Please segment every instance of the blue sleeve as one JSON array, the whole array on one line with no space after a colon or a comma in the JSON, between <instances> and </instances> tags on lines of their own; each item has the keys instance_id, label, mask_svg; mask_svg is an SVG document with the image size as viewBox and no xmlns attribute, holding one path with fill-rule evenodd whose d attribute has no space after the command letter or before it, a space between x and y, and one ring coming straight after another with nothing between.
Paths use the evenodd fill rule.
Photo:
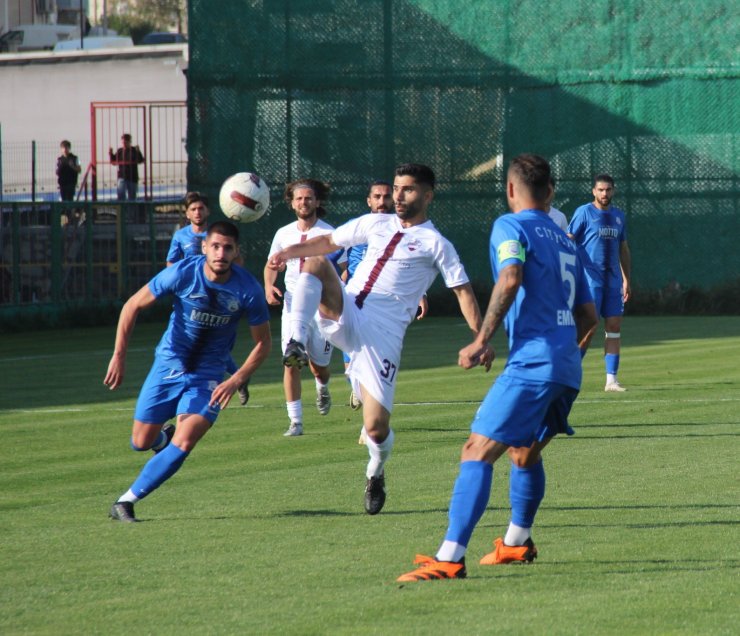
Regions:
<instances>
[{"instance_id":1,"label":"blue sleeve","mask_svg":"<svg viewBox=\"0 0 740 636\"><path fill-rule=\"evenodd\" d=\"M583 220L584 216L581 211L581 208L577 208L575 212L568 227L567 233L572 235L576 240L577 242L581 242L582 238L583 228Z\"/></svg>"},{"instance_id":2,"label":"blue sleeve","mask_svg":"<svg viewBox=\"0 0 740 636\"><path fill-rule=\"evenodd\" d=\"M177 237L177 233L175 233L172 238L171 242L167 256L166 261L172 263L176 262L182 259L184 254L181 248Z\"/></svg>"},{"instance_id":3,"label":"blue sleeve","mask_svg":"<svg viewBox=\"0 0 740 636\"><path fill-rule=\"evenodd\" d=\"M522 265L525 260L525 249L519 225L513 220L513 214L506 214L496 220L493 226L489 248L489 255L495 280L500 270L509 265Z\"/></svg>"},{"instance_id":4,"label":"blue sleeve","mask_svg":"<svg viewBox=\"0 0 740 636\"><path fill-rule=\"evenodd\" d=\"M264 293L259 294L252 294L249 300L246 313L247 321L251 326L257 326L269 321L270 317L269 310Z\"/></svg>"},{"instance_id":5,"label":"blue sleeve","mask_svg":"<svg viewBox=\"0 0 740 636\"><path fill-rule=\"evenodd\" d=\"M147 283L150 290L156 298L175 293L182 278L179 273L182 268L180 265L186 261L182 261L170 267L166 267Z\"/></svg>"}]
</instances>

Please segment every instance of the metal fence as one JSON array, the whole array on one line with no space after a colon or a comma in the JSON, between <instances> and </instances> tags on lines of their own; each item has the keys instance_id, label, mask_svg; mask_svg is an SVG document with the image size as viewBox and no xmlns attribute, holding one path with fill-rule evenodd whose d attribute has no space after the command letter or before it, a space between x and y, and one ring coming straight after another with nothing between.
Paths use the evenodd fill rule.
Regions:
<instances>
[{"instance_id":1,"label":"metal fence","mask_svg":"<svg viewBox=\"0 0 740 636\"><path fill-rule=\"evenodd\" d=\"M146 161L139 167L139 188L138 197L144 200L167 200L184 196L187 189L187 116L185 102L93 102L90 109L91 139L70 139L73 153L78 156L81 168L76 200L86 201L117 200L117 169L110 163L108 150L119 148L121 134L132 134L133 144L140 145ZM56 173L56 162L61 153L59 141L31 140L20 142L3 142L0 129L0 201L56 201L60 199Z\"/></svg>"},{"instance_id":2,"label":"metal fence","mask_svg":"<svg viewBox=\"0 0 740 636\"><path fill-rule=\"evenodd\" d=\"M182 206L180 201L155 204L141 203L8 203L0 204L0 305L15 306L49 304L61 305L74 302L102 303L124 299L145 283L164 266L171 237L182 221Z\"/></svg>"}]
</instances>

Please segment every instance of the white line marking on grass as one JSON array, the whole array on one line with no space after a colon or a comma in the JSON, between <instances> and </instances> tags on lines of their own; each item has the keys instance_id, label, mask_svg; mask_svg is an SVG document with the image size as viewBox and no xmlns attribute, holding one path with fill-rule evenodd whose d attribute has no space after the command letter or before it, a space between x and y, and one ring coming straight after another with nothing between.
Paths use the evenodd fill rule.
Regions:
<instances>
[{"instance_id":1,"label":"white line marking on grass","mask_svg":"<svg viewBox=\"0 0 740 636\"><path fill-rule=\"evenodd\" d=\"M90 412L108 411L115 412L131 412L135 407L117 407L106 409L77 407L79 408L39 409L8 409L0 412L1 413L31 413L44 414ZM658 399L634 400L628 400L618 399L619 403L639 404L662 403L699 403L736 402L740 401L740 397L735 398L690 398L678 400ZM393 406L400 407L433 406L452 406L457 405L480 404L481 400L460 400L453 401L396 402ZM604 399L577 400L577 403L599 404L597 403L612 404L608 397ZM283 404L273 407L260 404L250 404L239 409L285 408Z\"/></svg>"},{"instance_id":2,"label":"white line marking on grass","mask_svg":"<svg viewBox=\"0 0 740 636\"><path fill-rule=\"evenodd\" d=\"M22 356L6 358L0 358L0 363L30 361L39 360L62 357L90 355L112 355L112 348L110 349L86 351L80 351L57 353L42 354L29 356ZM131 352L139 352L152 351L152 347L142 347L140 348L132 348L127 351Z\"/></svg>"}]
</instances>

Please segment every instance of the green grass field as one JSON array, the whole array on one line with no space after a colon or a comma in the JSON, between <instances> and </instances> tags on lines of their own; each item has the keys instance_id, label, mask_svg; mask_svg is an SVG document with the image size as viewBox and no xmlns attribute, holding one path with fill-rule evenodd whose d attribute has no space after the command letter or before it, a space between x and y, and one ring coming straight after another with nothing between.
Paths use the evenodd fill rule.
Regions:
<instances>
[{"instance_id":1,"label":"green grass field","mask_svg":"<svg viewBox=\"0 0 740 636\"><path fill-rule=\"evenodd\" d=\"M312 384L304 381L305 436L282 438L287 425L277 351L254 379L249 407L232 403L176 476L136 507L142 523L127 526L107 520L110 503L131 484L148 455L129 451L128 441L134 402L163 324L139 324L130 349L126 383L114 393L101 385L113 342L114 328L17 334L0 338L0 633L5 634L488 634L735 634L740 624L738 434L740 419L740 320L736 318L626 318L620 380L630 390L624 394L604 394L600 336L585 362L585 382L571 419L577 436L557 439L546 449L547 493L533 530L540 556L533 565L482 567L476 563L508 524L508 465L496 464L491 502L470 543L467 580L399 585L394 578L410 569L415 552L434 554L446 527L446 511L461 447L477 405L504 361L498 359L491 374L456 368L456 352L469 338L461 319L430 318L409 328L393 418L398 441L387 469L388 499L383 513L369 518L362 509L366 450L356 443L362 419L350 410L339 355L335 353L334 408L324 419L314 410Z\"/></svg>"}]
</instances>

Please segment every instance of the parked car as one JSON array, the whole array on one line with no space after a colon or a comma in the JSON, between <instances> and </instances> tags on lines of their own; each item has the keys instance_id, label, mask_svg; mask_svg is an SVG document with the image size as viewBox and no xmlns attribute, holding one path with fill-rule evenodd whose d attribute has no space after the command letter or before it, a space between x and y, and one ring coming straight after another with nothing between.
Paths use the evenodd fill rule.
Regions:
<instances>
[{"instance_id":1,"label":"parked car","mask_svg":"<svg viewBox=\"0 0 740 636\"><path fill-rule=\"evenodd\" d=\"M74 51L83 49L86 50L92 50L112 48L126 48L134 46L131 38L127 36L110 36L106 37L100 36L94 36L92 37L86 37L82 39L82 46L79 38L62 41L57 43L54 47L53 52Z\"/></svg>"},{"instance_id":2,"label":"parked car","mask_svg":"<svg viewBox=\"0 0 740 636\"><path fill-rule=\"evenodd\" d=\"M51 50L57 42L65 40L74 33L77 27L70 25L61 25L31 24L29 25L20 25L7 32L0 37L0 52L17 52Z\"/></svg>"},{"instance_id":3,"label":"parked car","mask_svg":"<svg viewBox=\"0 0 740 636\"><path fill-rule=\"evenodd\" d=\"M145 35L139 43L141 45L173 44L187 42L187 40L181 33L167 32L155 32Z\"/></svg>"}]
</instances>

